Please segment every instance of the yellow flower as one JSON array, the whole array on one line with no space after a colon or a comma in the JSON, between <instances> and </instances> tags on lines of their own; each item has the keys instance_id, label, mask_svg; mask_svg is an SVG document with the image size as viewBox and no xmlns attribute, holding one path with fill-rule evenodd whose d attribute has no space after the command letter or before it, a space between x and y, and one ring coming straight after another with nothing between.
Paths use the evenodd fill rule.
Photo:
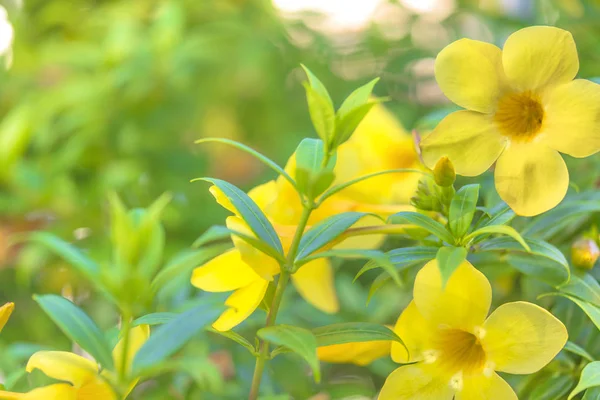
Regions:
<instances>
[{"instance_id":1,"label":"yellow flower","mask_svg":"<svg viewBox=\"0 0 600 400\"><path fill-rule=\"evenodd\" d=\"M9 302L4 304L4 305L0 307L0 332L1 332L11 315L14 309L14 303L10 302Z\"/></svg>"},{"instance_id":2,"label":"yellow flower","mask_svg":"<svg viewBox=\"0 0 600 400\"><path fill-rule=\"evenodd\" d=\"M35 389L27 393L0 392L0 399L5 400L17 399L22 400L118 400L117 396L108 382L111 377L107 371L100 372L100 366L95 362L73 353L58 351L40 351L31 356L26 367L28 372L38 369L51 378L70 383L59 383ZM125 368L130 369L132 360L137 352L149 336L149 325L142 325L131 329L130 334L129 346ZM115 347L113 351L113 358L117 371L121 371L123 353L121 340ZM137 383L138 379L134 379L129 385L127 393L131 392Z\"/></svg>"},{"instance_id":3,"label":"yellow flower","mask_svg":"<svg viewBox=\"0 0 600 400\"><path fill-rule=\"evenodd\" d=\"M246 319L260 304L266 292L269 282L280 272L278 263L237 237L233 237L235 248L198 267L194 272L190 283L207 292L233 292L226 301L228 308L213 325L216 330L225 331L234 327ZM363 121L352 138L340 147L335 172L340 182L386 169L413 167L417 161L411 138L384 108L377 105ZM411 208L404 203L412 194L418 180L407 173L385 176L376 182L368 181L365 186L357 185L332 196L313 212L308 222L309 226L333 215L350 211L374 212L384 216ZM273 224L280 238L285 252L289 248L302 212L300 198L290 183L283 178L279 178L252 189L249 194ZM316 308L328 313L338 312L339 304L335 290L333 272L330 262L326 259L318 259L302 266L291 278L300 295ZM210 190L219 204L236 215L227 218L227 226L231 229L253 235L235 208L219 189L213 186ZM375 235L365 238L350 238L337 247L374 248L381 242L381 235ZM356 226L383 224L378 218L368 217L358 222ZM293 155L286 166L286 171L293 176L295 168L295 159Z\"/></svg>"},{"instance_id":4,"label":"yellow flower","mask_svg":"<svg viewBox=\"0 0 600 400\"><path fill-rule=\"evenodd\" d=\"M454 112L441 121L434 131L423 139L421 145L424 163L431 169L440 157L449 156L458 174L474 177L484 172L496 161L495 184L500 197L519 215L530 216L539 214L556 206L565 196L569 182L568 170L559 152L580 158L587 157L600 150L600 85L587 80L575 79L579 66L576 45L570 33L554 27L534 26L517 31L508 38L502 50L492 44L466 39L455 41L440 52L435 62L435 76L442 90L449 99L466 110Z\"/></svg>"},{"instance_id":5,"label":"yellow flower","mask_svg":"<svg viewBox=\"0 0 600 400\"><path fill-rule=\"evenodd\" d=\"M395 330L408 347L410 354L398 343L392 343L392 359L400 363L417 362L397 368L387 379L379 396L380 400L400 400L404 399L443 400L518 399L511 388L495 371L517 374L528 374L536 372L550 362L566 343L568 336L565 326L547 311L535 304L524 302L514 302L501 305L487 317L492 296L490 283L483 274L466 261L459 266L443 288L442 281L437 263L434 259L421 269L417 275L414 286L414 298L398 319Z\"/></svg>"}]
</instances>

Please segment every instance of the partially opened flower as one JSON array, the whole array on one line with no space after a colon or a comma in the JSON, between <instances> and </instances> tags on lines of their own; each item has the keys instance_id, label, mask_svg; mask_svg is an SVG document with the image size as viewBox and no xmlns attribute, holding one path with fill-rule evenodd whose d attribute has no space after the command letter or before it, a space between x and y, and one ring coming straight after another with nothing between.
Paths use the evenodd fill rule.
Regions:
<instances>
[{"instance_id":1,"label":"partially opened flower","mask_svg":"<svg viewBox=\"0 0 600 400\"><path fill-rule=\"evenodd\" d=\"M0 392L0 399L5 400L113 400L119 399L108 381L114 379L107 370L101 371L99 365L93 361L73 353L60 351L40 351L32 355L29 360L26 369L29 373L37 368L49 377L66 383L58 383L35 389L27 393ZM129 373L134 356L149 336L149 325L141 325L130 330L127 360L123 364L123 340L119 341L113 351L113 359L118 372L124 364ZM132 391L139 379L135 378L130 381L125 395Z\"/></svg>"},{"instance_id":2,"label":"partially opened flower","mask_svg":"<svg viewBox=\"0 0 600 400\"><path fill-rule=\"evenodd\" d=\"M424 162L431 169L442 156L448 156L460 175L475 176L484 172L496 161L495 184L500 197L519 215L530 216L539 214L556 206L565 196L569 182L568 170L559 152L578 158L587 157L600 150L600 85L587 80L575 79L579 66L576 45L570 33L564 30L547 26L535 26L519 30L508 38L502 50L491 44L468 39L461 39L449 45L439 53L435 65L436 78L444 94L452 101L467 110L454 112L441 121L434 131L422 140L421 145Z\"/></svg>"},{"instance_id":3,"label":"partially opened flower","mask_svg":"<svg viewBox=\"0 0 600 400\"><path fill-rule=\"evenodd\" d=\"M4 305L0 307L0 332L1 332L11 315L14 309L14 303L10 302L9 302L4 304Z\"/></svg>"},{"instance_id":4,"label":"partially opened flower","mask_svg":"<svg viewBox=\"0 0 600 400\"><path fill-rule=\"evenodd\" d=\"M487 316L491 302L491 286L486 277L466 261L457 268L444 287L437 263L434 259L419 271L415 280L413 300L400 316L395 327L395 332L402 338L410 353L398 343L392 343L392 359L400 363L416 363L399 367L387 379L379 396L379 400L400 400L404 399L443 400L518 399L513 390L495 371L517 374L530 374L539 370L551 361L566 343L568 336L565 326L547 311L536 305L526 302L515 302L503 304Z\"/></svg>"}]
</instances>

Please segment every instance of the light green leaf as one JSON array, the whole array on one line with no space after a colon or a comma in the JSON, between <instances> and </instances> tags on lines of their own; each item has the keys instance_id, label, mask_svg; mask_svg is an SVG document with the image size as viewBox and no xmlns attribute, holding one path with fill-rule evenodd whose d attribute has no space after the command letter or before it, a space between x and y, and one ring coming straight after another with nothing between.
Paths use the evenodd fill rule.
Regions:
<instances>
[{"instance_id":1,"label":"light green leaf","mask_svg":"<svg viewBox=\"0 0 600 400\"><path fill-rule=\"evenodd\" d=\"M248 350L251 354L255 354L257 350L255 348L249 341L239 334L231 330L229 331L218 331L212 328L208 328L209 331L213 333L229 339L241 345Z\"/></svg>"},{"instance_id":2,"label":"light green leaf","mask_svg":"<svg viewBox=\"0 0 600 400\"><path fill-rule=\"evenodd\" d=\"M50 233L41 231L29 234L27 237L30 242L41 244L63 259L89 279L93 280L98 279L100 268L98 264L87 256L79 249L73 245Z\"/></svg>"},{"instance_id":3,"label":"light green leaf","mask_svg":"<svg viewBox=\"0 0 600 400\"><path fill-rule=\"evenodd\" d=\"M145 315L134 320L132 324L133 327L141 325L161 325L169 322L176 318L178 314L170 312L156 312L158 313L153 313Z\"/></svg>"},{"instance_id":4,"label":"light green leaf","mask_svg":"<svg viewBox=\"0 0 600 400\"><path fill-rule=\"evenodd\" d=\"M435 258L439 249L436 247L418 246L420 247L410 247L394 249L387 253L389 260L397 271L398 272L403 271L403 270L423 264ZM373 261L366 264L356 275L355 280L361 276L366 272L373 269L381 267L382 266Z\"/></svg>"},{"instance_id":5,"label":"light green leaf","mask_svg":"<svg viewBox=\"0 0 600 400\"><path fill-rule=\"evenodd\" d=\"M259 330L257 334L260 338L278 346L282 346L301 356L309 365L313 370L315 381L320 383L320 364L317 355L317 340L311 331L299 327L286 325L275 325L277 326L266 327Z\"/></svg>"},{"instance_id":6,"label":"light green leaf","mask_svg":"<svg viewBox=\"0 0 600 400\"><path fill-rule=\"evenodd\" d=\"M91 319L86 313L70 301L60 296L50 294L48 295L34 295L34 299L53 321L63 332L68 337L91 355L104 368L111 370L114 368L111 350L101 330Z\"/></svg>"},{"instance_id":7,"label":"light green leaf","mask_svg":"<svg viewBox=\"0 0 600 400\"><path fill-rule=\"evenodd\" d=\"M600 285L592 275L585 273L582 277L575 275L571 275L571 279L565 284L557 288L562 292L577 297L594 305L600 307Z\"/></svg>"},{"instance_id":8,"label":"light green leaf","mask_svg":"<svg viewBox=\"0 0 600 400\"><path fill-rule=\"evenodd\" d=\"M204 138L196 141L195 140L195 144L200 144L210 142L217 142L227 144L237 148L253 156L273 170L277 173L285 178L293 187L297 189L296 183L289 175L285 170L273 161L264 155L249 147L243 144L229 139L223 138Z\"/></svg>"},{"instance_id":9,"label":"light green leaf","mask_svg":"<svg viewBox=\"0 0 600 400\"><path fill-rule=\"evenodd\" d=\"M600 308L593 305L582 300L578 298L564 293L558 292L548 293L547 296L561 296L566 298L574 302L578 306L582 309L582 310L589 318L600 331Z\"/></svg>"},{"instance_id":10,"label":"light green leaf","mask_svg":"<svg viewBox=\"0 0 600 400\"><path fill-rule=\"evenodd\" d=\"M470 185L465 185L458 190L452 199L449 211L449 223L450 230L456 238L462 238L468 231L474 216L479 196L479 184L472 184Z\"/></svg>"},{"instance_id":11,"label":"light green leaf","mask_svg":"<svg viewBox=\"0 0 600 400\"><path fill-rule=\"evenodd\" d=\"M490 218L481 218L476 225L475 230L481 227L485 226L500 225L504 225L511 221L515 217L515 213L509 206L504 203L500 203L499 205L490 210Z\"/></svg>"},{"instance_id":12,"label":"light green leaf","mask_svg":"<svg viewBox=\"0 0 600 400\"><path fill-rule=\"evenodd\" d=\"M588 389L587 389L582 399L583 400L600 400L600 387L596 387Z\"/></svg>"},{"instance_id":13,"label":"light green leaf","mask_svg":"<svg viewBox=\"0 0 600 400\"><path fill-rule=\"evenodd\" d=\"M223 307L210 304L201 304L185 312L180 314L165 324L156 329L136 354L132 366L133 376L139 376L142 370L155 366L180 349L192 338L200 331L214 322L222 311Z\"/></svg>"},{"instance_id":14,"label":"light green leaf","mask_svg":"<svg viewBox=\"0 0 600 400\"><path fill-rule=\"evenodd\" d=\"M576 219L596 212L600 212L600 203L596 200L589 201L583 200L577 200L575 201L566 201L555 208L534 219L532 223L523 230L523 234L530 236L537 235L543 238L551 238L568 226Z\"/></svg>"},{"instance_id":15,"label":"light green leaf","mask_svg":"<svg viewBox=\"0 0 600 400\"><path fill-rule=\"evenodd\" d=\"M338 112L335 125L336 130L335 137L335 141L333 147L337 147L348 140L362 121L373 107L377 104L377 100L367 103L358 106L343 115Z\"/></svg>"},{"instance_id":16,"label":"light green leaf","mask_svg":"<svg viewBox=\"0 0 600 400\"><path fill-rule=\"evenodd\" d=\"M381 78L375 78L366 84L354 90L344 101L340 107L338 111L338 115L342 117L356 109L356 108L364 105L370 101L373 89L380 79Z\"/></svg>"},{"instance_id":17,"label":"light green leaf","mask_svg":"<svg viewBox=\"0 0 600 400\"><path fill-rule=\"evenodd\" d=\"M375 341L396 341L403 345L408 353L408 349L400 337L393 331L387 327L379 324L364 322L351 322L347 323L340 323L314 328L312 331L317 340L318 347L340 344Z\"/></svg>"},{"instance_id":18,"label":"light green leaf","mask_svg":"<svg viewBox=\"0 0 600 400\"><path fill-rule=\"evenodd\" d=\"M302 259L325 246L334 240L353 225L360 219L367 215L372 215L367 213L355 212L348 212L340 214L334 215L317 223L304 233L300 242L295 262L301 262Z\"/></svg>"},{"instance_id":19,"label":"light green leaf","mask_svg":"<svg viewBox=\"0 0 600 400\"><path fill-rule=\"evenodd\" d=\"M296 178L300 192L306 194L309 198L313 199L327 189L331 184L335 177L333 171L337 157L331 157L326 165L323 165L326 155L323 140L307 138L302 140L295 152L296 166Z\"/></svg>"},{"instance_id":20,"label":"light green leaf","mask_svg":"<svg viewBox=\"0 0 600 400\"><path fill-rule=\"evenodd\" d=\"M229 200L240 216L247 224L253 233L262 241L269 246L276 252L283 255L283 249L279 238L274 228L262 211L248 195L235 186L223 180L212 178L198 178L194 180L203 180L211 183L220 189Z\"/></svg>"},{"instance_id":21,"label":"light green leaf","mask_svg":"<svg viewBox=\"0 0 600 400\"><path fill-rule=\"evenodd\" d=\"M570 341L566 341L568 342L565 345L564 350L570 352L579 356L591 362L596 360L583 348L576 344Z\"/></svg>"},{"instance_id":22,"label":"light green leaf","mask_svg":"<svg viewBox=\"0 0 600 400\"><path fill-rule=\"evenodd\" d=\"M487 225L476 230L464 238L466 243L467 242L478 236L486 234L501 234L506 235L512 238L518 242L526 251L531 251L530 247L520 234L513 228L509 226L505 225Z\"/></svg>"},{"instance_id":23,"label":"light green leaf","mask_svg":"<svg viewBox=\"0 0 600 400\"><path fill-rule=\"evenodd\" d=\"M389 217L388 221L389 221L395 224L411 224L422 228L432 234L436 236L443 241L449 244L454 244L455 240L451 233L440 223L425 215L415 212L400 212Z\"/></svg>"},{"instance_id":24,"label":"light green leaf","mask_svg":"<svg viewBox=\"0 0 600 400\"><path fill-rule=\"evenodd\" d=\"M582 371L579 381L577 385L569 395L568 400L570 400L574 397L579 393L589 388L596 387L600 386L600 361L595 361L586 365Z\"/></svg>"},{"instance_id":25,"label":"light green leaf","mask_svg":"<svg viewBox=\"0 0 600 400\"><path fill-rule=\"evenodd\" d=\"M445 287L446 283L453 273L460 265L461 263L465 261L467 254L467 249L460 247L441 247L437 253L436 258L441 275L442 281L442 287Z\"/></svg>"},{"instance_id":26,"label":"light green leaf","mask_svg":"<svg viewBox=\"0 0 600 400\"><path fill-rule=\"evenodd\" d=\"M332 101L325 87L317 77L304 66L303 67L309 80L304 86L306 91L307 100L310 116L318 136L325 142L327 151L329 150L329 146L335 132L335 114Z\"/></svg>"}]
</instances>

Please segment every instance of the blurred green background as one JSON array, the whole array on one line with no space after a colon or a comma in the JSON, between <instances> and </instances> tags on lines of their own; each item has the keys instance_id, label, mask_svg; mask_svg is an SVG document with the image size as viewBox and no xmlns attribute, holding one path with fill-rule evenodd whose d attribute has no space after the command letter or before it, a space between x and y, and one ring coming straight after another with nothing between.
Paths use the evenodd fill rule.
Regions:
<instances>
[{"instance_id":1,"label":"blurred green background","mask_svg":"<svg viewBox=\"0 0 600 400\"><path fill-rule=\"evenodd\" d=\"M68 348L68 342L31 301L31 294L72 290L84 300L90 295L64 263L37 246L7 247L10 234L39 229L50 230L94 254L106 253L108 219L106 194L115 190L129 207L145 207L167 190L174 195L164 217L169 255L186 248L210 225L222 222L227 213L215 204L203 185L188 183L193 178L210 174L247 189L273 176L245 153L216 144L194 146L194 139L213 136L230 138L243 142L284 164L301 138L313 135L301 83L305 78L298 64L304 63L323 80L337 104L356 86L380 76L375 94L390 97L387 105L407 129L426 127L449 107L432 77L435 54L451 41L464 37L502 44L508 35L521 27L539 24L555 25L573 32L580 55L580 78L600 77L600 3L595 0L147 0L1 0L0 15L0 303L15 301L18 308L0 340L0 351L14 341ZM238 361L237 348L215 337L212 343L198 343L195 351L219 360L196 369L195 383L208 393L205 398L235 397L242 393L252 370L252 360ZM351 284L351 274L339 276L338 288L344 312L340 320L364 318L390 323L401 308L388 298L365 309L366 288ZM371 368L372 378L352 367L344 367L338 376L334 366L329 386L346 379L369 394L390 368L376 363ZM288 367L279 369L296 378L280 380L284 390L304 399L321 390L306 382L303 364L283 361ZM103 328L115 323L114 310L96 296L83 302ZM312 325L331 321L304 303L286 318L299 323L308 316ZM168 377L167 391L186 399L191 386L188 376ZM163 305L166 309L196 293L183 281ZM13 346L10 360L0 361L4 376L31 348ZM587 187L598 175L570 170L576 184ZM593 165L597 172L597 161L579 161L581 171ZM232 367L234 358L238 377L214 365ZM406 294L389 293L396 300ZM285 368L298 368L297 375ZM213 351L230 347L225 353Z\"/></svg>"}]
</instances>

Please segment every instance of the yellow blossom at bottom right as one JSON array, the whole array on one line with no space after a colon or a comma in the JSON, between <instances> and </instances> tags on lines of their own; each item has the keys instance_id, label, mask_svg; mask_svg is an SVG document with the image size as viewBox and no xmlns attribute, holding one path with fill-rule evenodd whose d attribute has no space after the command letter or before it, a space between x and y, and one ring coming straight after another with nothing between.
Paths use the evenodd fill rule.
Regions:
<instances>
[{"instance_id":1,"label":"yellow blossom at bottom right","mask_svg":"<svg viewBox=\"0 0 600 400\"><path fill-rule=\"evenodd\" d=\"M379 400L453 400L508 400L518 398L508 383L498 375L496 371L514 374L530 374L539 370L549 363L564 346L568 338L567 330L561 322L546 310L534 304L526 302L512 302L501 305L488 316L492 295L490 283L483 274L466 261L461 263L443 288L441 275L436 261L432 260L420 270L416 277L412 301L399 317L394 330L404 341L410 353L399 343L392 343L392 359L399 363L415 363L397 368L387 379L379 396Z\"/></svg>"}]
</instances>

